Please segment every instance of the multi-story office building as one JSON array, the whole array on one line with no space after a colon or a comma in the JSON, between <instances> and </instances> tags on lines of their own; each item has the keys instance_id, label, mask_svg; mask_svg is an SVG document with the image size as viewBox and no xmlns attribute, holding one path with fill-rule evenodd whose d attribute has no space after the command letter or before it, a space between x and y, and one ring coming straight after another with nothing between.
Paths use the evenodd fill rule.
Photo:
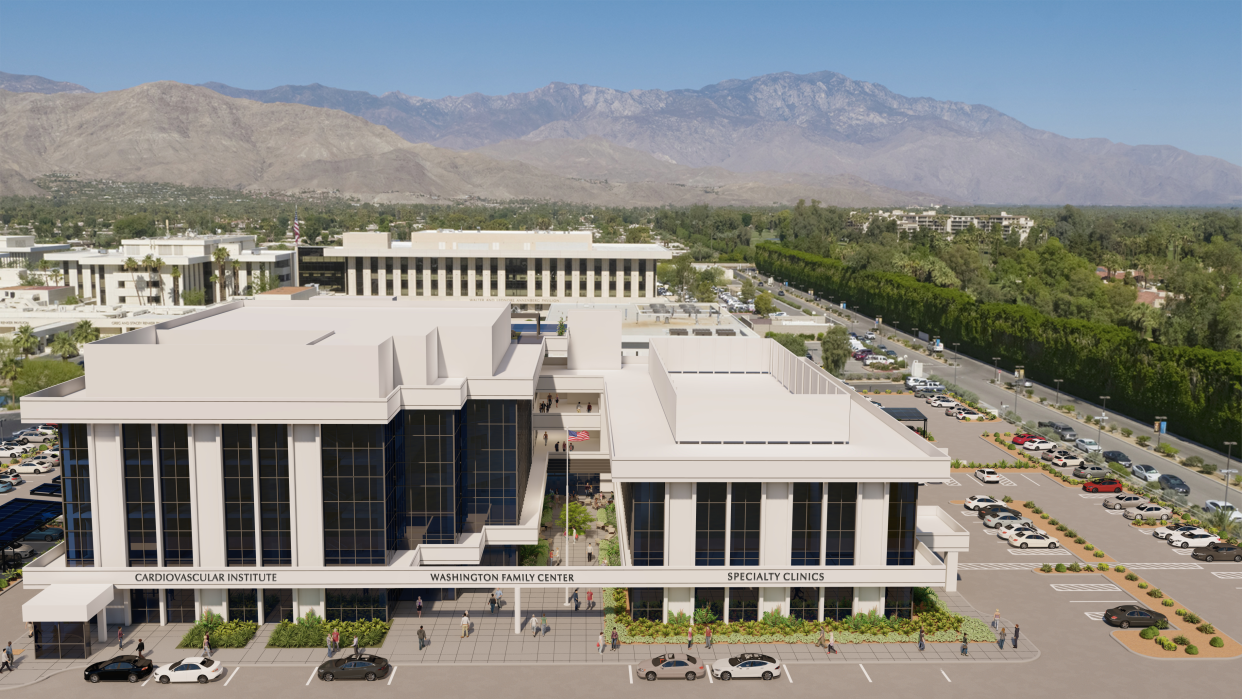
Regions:
<instances>
[{"instance_id":1,"label":"multi-story office building","mask_svg":"<svg viewBox=\"0 0 1242 699\"><path fill-rule=\"evenodd\" d=\"M673 256L667 249L655 244L596 244L590 231L556 232L435 230L414 232L409 241L392 241L388 233L352 232L343 234L341 247L299 247L299 285L317 284L321 291L352 296L451 297L492 300L504 303L545 303L575 299L648 299L656 296L655 281L656 264Z\"/></svg>"},{"instance_id":2,"label":"multi-story office building","mask_svg":"<svg viewBox=\"0 0 1242 699\"><path fill-rule=\"evenodd\" d=\"M953 235L964 231L972 227L982 230L991 230L994 225L999 225L1002 235L1008 238L1016 234L1020 243L1024 241L1034 225L1034 221L1029 217L1004 213L974 216L941 214L936 211L911 212L899 210L888 212L882 212L878 214L881 218L895 220L901 232L915 232L921 229L937 231Z\"/></svg>"},{"instance_id":3,"label":"multi-story office building","mask_svg":"<svg viewBox=\"0 0 1242 699\"><path fill-rule=\"evenodd\" d=\"M230 254L223 271L227 296L250 295L256 292L262 279L271 288L292 285L294 252L259 248L253 235L208 235L182 237L126 239L117 250L75 250L45 254L45 258L61 271L64 284L72 288L80 299L93 299L99 304L184 305L186 291L202 291L206 305L219 301L219 284L211 281L213 275L218 277L222 272L213 255L218 248L225 248ZM161 263L157 269L145 266L148 257ZM180 275L174 280L174 269ZM137 265L126 265L131 260Z\"/></svg>"},{"instance_id":4,"label":"multi-story office building","mask_svg":"<svg viewBox=\"0 0 1242 699\"><path fill-rule=\"evenodd\" d=\"M956 553L967 548L967 531L938 507L918 502L919 483L948 477L949 457L835 379L768 339L749 337L668 337L652 339L647 356L622 356L622 311L584 308L567 312L568 334L511 336L511 306L455 300L317 297L307 300L239 300L85 346L87 376L23 397L23 418L62 425L66 541L25 567L25 585L42 591L22 607L25 620L45 624L44 638L105 639L107 622L187 622L204 610L271 623L313 611L328 618L388 617L397 600L437 588L502 587L511 589L516 631L523 587L625 587L635 615L660 618L707 605L733 621L777 609L816 619L872 609L907 615L914 586L956 586ZM537 542L545 491L609 492L616 497L620 566L518 567L516 546ZM248 356L272 359L231 364L226 372L199 370L242 348ZM567 429L589 434L565 460ZM534 405L552 395L554 408L544 413ZM44 655L81 651L47 646Z\"/></svg>"}]
</instances>

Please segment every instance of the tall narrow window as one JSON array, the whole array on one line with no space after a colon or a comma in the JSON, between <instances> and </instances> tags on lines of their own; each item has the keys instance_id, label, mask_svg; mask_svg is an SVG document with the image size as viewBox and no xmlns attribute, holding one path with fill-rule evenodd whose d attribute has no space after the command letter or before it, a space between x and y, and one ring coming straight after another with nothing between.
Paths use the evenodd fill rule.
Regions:
<instances>
[{"instance_id":1,"label":"tall narrow window","mask_svg":"<svg viewBox=\"0 0 1242 699\"><path fill-rule=\"evenodd\" d=\"M378 259L377 257L370 257L370 291L372 296L376 296L380 295L380 281Z\"/></svg>"},{"instance_id":2,"label":"tall narrow window","mask_svg":"<svg viewBox=\"0 0 1242 699\"><path fill-rule=\"evenodd\" d=\"M405 410L404 414L404 430L402 450L397 453L398 484L397 502L406 521L399 523L393 548L398 550L413 549L422 544L453 544L457 534L456 513L458 500L460 461L459 435L462 421L460 411Z\"/></svg>"},{"instance_id":3,"label":"tall narrow window","mask_svg":"<svg viewBox=\"0 0 1242 699\"><path fill-rule=\"evenodd\" d=\"M355 260L355 295L359 296L363 296L363 283L364 279L363 268L363 261L361 257L358 257L353 259Z\"/></svg>"},{"instance_id":4,"label":"tall narrow window","mask_svg":"<svg viewBox=\"0 0 1242 699\"><path fill-rule=\"evenodd\" d=\"M594 292L593 296L597 298L604 296L602 283L603 264L601 260L597 259L594 262Z\"/></svg>"},{"instance_id":5,"label":"tall narrow window","mask_svg":"<svg viewBox=\"0 0 1242 699\"><path fill-rule=\"evenodd\" d=\"M455 258L445 258L445 273L444 296L454 296L456 292L456 282L454 278L454 274L457 262Z\"/></svg>"},{"instance_id":6,"label":"tall narrow window","mask_svg":"<svg viewBox=\"0 0 1242 699\"><path fill-rule=\"evenodd\" d=\"M164 558L165 566L194 566L193 538L193 523L191 511L188 429L186 425L158 425L161 506L162 510Z\"/></svg>"},{"instance_id":7,"label":"tall narrow window","mask_svg":"<svg viewBox=\"0 0 1242 699\"><path fill-rule=\"evenodd\" d=\"M463 497L468 522L513 525L518 524L519 506L523 500L530 468L530 401L468 400L466 404L466 444Z\"/></svg>"},{"instance_id":8,"label":"tall narrow window","mask_svg":"<svg viewBox=\"0 0 1242 699\"><path fill-rule=\"evenodd\" d=\"M158 566L157 532L157 522L151 428L148 424L122 425L122 441L127 531L128 565L132 567Z\"/></svg>"},{"instance_id":9,"label":"tall narrow window","mask_svg":"<svg viewBox=\"0 0 1242 699\"><path fill-rule=\"evenodd\" d=\"M528 259L524 258L506 258L505 263L506 285L505 296L527 296Z\"/></svg>"},{"instance_id":10,"label":"tall narrow window","mask_svg":"<svg viewBox=\"0 0 1242 699\"><path fill-rule=\"evenodd\" d=\"M65 533L67 552L67 566L72 567L93 567L95 562L93 542L93 522L87 425L81 424L62 425L63 465L63 485Z\"/></svg>"},{"instance_id":11,"label":"tall narrow window","mask_svg":"<svg viewBox=\"0 0 1242 699\"><path fill-rule=\"evenodd\" d=\"M819 587L790 587L790 616L807 621L818 621Z\"/></svg>"},{"instance_id":12,"label":"tall narrow window","mask_svg":"<svg viewBox=\"0 0 1242 699\"><path fill-rule=\"evenodd\" d=\"M907 619L911 618L913 607L913 587L886 587L885 592L885 616Z\"/></svg>"},{"instance_id":13,"label":"tall narrow window","mask_svg":"<svg viewBox=\"0 0 1242 699\"><path fill-rule=\"evenodd\" d=\"M550 291L549 295L557 298L559 289L558 270L558 259L552 259L549 261L550 267Z\"/></svg>"},{"instance_id":14,"label":"tall narrow window","mask_svg":"<svg viewBox=\"0 0 1242 699\"><path fill-rule=\"evenodd\" d=\"M422 256L415 259L415 280L414 278L416 292L415 296L422 296L427 295L425 291L424 276L424 265Z\"/></svg>"},{"instance_id":15,"label":"tall narrow window","mask_svg":"<svg viewBox=\"0 0 1242 699\"><path fill-rule=\"evenodd\" d=\"M696 566L723 566L725 562L725 524L727 487L727 483L698 483L696 487Z\"/></svg>"},{"instance_id":16,"label":"tall narrow window","mask_svg":"<svg viewBox=\"0 0 1242 699\"><path fill-rule=\"evenodd\" d=\"M584 258L578 258L579 281L578 284L577 297L582 298L587 297L588 285L587 260Z\"/></svg>"},{"instance_id":17,"label":"tall narrow window","mask_svg":"<svg viewBox=\"0 0 1242 699\"><path fill-rule=\"evenodd\" d=\"M430 296L439 296L439 280L440 258L436 257L432 257L430 260Z\"/></svg>"},{"instance_id":18,"label":"tall narrow window","mask_svg":"<svg viewBox=\"0 0 1242 699\"><path fill-rule=\"evenodd\" d=\"M483 258L474 258L475 279L474 296L479 297L484 297L483 272Z\"/></svg>"},{"instance_id":19,"label":"tall narrow window","mask_svg":"<svg viewBox=\"0 0 1242 699\"><path fill-rule=\"evenodd\" d=\"M393 265L394 261L392 257L385 257L385 284L386 294L384 295L390 296L394 295L394 267Z\"/></svg>"},{"instance_id":20,"label":"tall narrow window","mask_svg":"<svg viewBox=\"0 0 1242 699\"><path fill-rule=\"evenodd\" d=\"M623 293L624 297L631 297L632 291L632 260L626 258L623 262Z\"/></svg>"},{"instance_id":21,"label":"tall narrow window","mask_svg":"<svg viewBox=\"0 0 1242 699\"><path fill-rule=\"evenodd\" d=\"M829 587L824 589L824 620L841 620L853 615L853 599L854 589L850 587Z\"/></svg>"},{"instance_id":22,"label":"tall narrow window","mask_svg":"<svg viewBox=\"0 0 1242 699\"><path fill-rule=\"evenodd\" d=\"M609 276L608 297L617 297L617 263L616 259L611 259L608 262Z\"/></svg>"},{"instance_id":23,"label":"tall narrow window","mask_svg":"<svg viewBox=\"0 0 1242 699\"><path fill-rule=\"evenodd\" d=\"M820 564L819 554L821 534L820 530L823 496L823 483L793 483L793 525L791 555L791 566L816 566Z\"/></svg>"},{"instance_id":24,"label":"tall narrow window","mask_svg":"<svg viewBox=\"0 0 1242 699\"><path fill-rule=\"evenodd\" d=\"M463 297L469 296L469 258L459 258L456 263L458 267L460 283L459 288L459 295Z\"/></svg>"},{"instance_id":25,"label":"tall narrow window","mask_svg":"<svg viewBox=\"0 0 1242 699\"><path fill-rule=\"evenodd\" d=\"M383 565L386 561L387 521L385 515L385 501L386 489L384 425L360 424L356 425L322 425L323 528L325 565Z\"/></svg>"},{"instance_id":26,"label":"tall narrow window","mask_svg":"<svg viewBox=\"0 0 1242 699\"><path fill-rule=\"evenodd\" d=\"M741 566L759 566L759 550L761 526L760 522L762 487L761 483L733 483L732 488L730 547L730 565Z\"/></svg>"},{"instance_id":27,"label":"tall narrow window","mask_svg":"<svg viewBox=\"0 0 1242 699\"><path fill-rule=\"evenodd\" d=\"M626 489L630 492L627 522L629 526L633 565L638 566L664 566L665 490L665 482L627 484Z\"/></svg>"},{"instance_id":28,"label":"tall narrow window","mask_svg":"<svg viewBox=\"0 0 1242 699\"><path fill-rule=\"evenodd\" d=\"M855 556L855 530L857 499L857 483L829 483L827 491L826 505L827 513L827 523L825 533L825 565L853 565Z\"/></svg>"},{"instance_id":29,"label":"tall narrow window","mask_svg":"<svg viewBox=\"0 0 1242 699\"><path fill-rule=\"evenodd\" d=\"M915 530L918 490L918 483L890 483L889 488L889 508L886 565L910 566L914 565L914 554L916 546Z\"/></svg>"},{"instance_id":30,"label":"tall narrow window","mask_svg":"<svg viewBox=\"0 0 1242 699\"><path fill-rule=\"evenodd\" d=\"M498 262L497 258L490 258L490 297L498 297L499 280L498 273Z\"/></svg>"},{"instance_id":31,"label":"tall narrow window","mask_svg":"<svg viewBox=\"0 0 1242 699\"><path fill-rule=\"evenodd\" d=\"M400 261L400 296L409 296L409 257L402 257Z\"/></svg>"},{"instance_id":32,"label":"tall narrow window","mask_svg":"<svg viewBox=\"0 0 1242 699\"><path fill-rule=\"evenodd\" d=\"M226 554L227 566L255 566L256 560L254 495L252 442L250 425L222 425Z\"/></svg>"},{"instance_id":33,"label":"tall narrow window","mask_svg":"<svg viewBox=\"0 0 1242 699\"><path fill-rule=\"evenodd\" d=\"M638 262L638 297L646 297L647 293L646 278L647 260L641 258Z\"/></svg>"},{"instance_id":34,"label":"tall narrow window","mask_svg":"<svg viewBox=\"0 0 1242 699\"><path fill-rule=\"evenodd\" d=\"M565 297L572 297L574 294L572 283L572 259L563 259L563 279L562 292Z\"/></svg>"},{"instance_id":35,"label":"tall narrow window","mask_svg":"<svg viewBox=\"0 0 1242 699\"><path fill-rule=\"evenodd\" d=\"M259 425L258 432L260 529L263 566L290 566L292 562L288 437L288 425Z\"/></svg>"},{"instance_id":36,"label":"tall narrow window","mask_svg":"<svg viewBox=\"0 0 1242 699\"><path fill-rule=\"evenodd\" d=\"M544 288L543 279L543 272L544 262L543 258L537 258L535 261L535 273L534 288L535 286L534 296L538 297L542 297Z\"/></svg>"}]
</instances>

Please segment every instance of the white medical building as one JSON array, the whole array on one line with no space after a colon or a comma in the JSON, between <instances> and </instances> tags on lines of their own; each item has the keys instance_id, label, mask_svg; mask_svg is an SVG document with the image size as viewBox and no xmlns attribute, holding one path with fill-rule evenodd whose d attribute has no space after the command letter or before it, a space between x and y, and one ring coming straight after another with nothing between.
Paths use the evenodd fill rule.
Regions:
<instances>
[{"instance_id":1,"label":"white medical building","mask_svg":"<svg viewBox=\"0 0 1242 699\"><path fill-rule=\"evenodd\" d=\"M236 301L86 345L86 376L23 398L23 418L62 425L66 540L25 567L25 586L42 590L22 608L25 620L39 623L43 642L42 657L77 656L113 622L190 622L204 610L268 623L314 611L328 618L387 618L400 600L453 588L506 588L517 622L524 587L626 587L634 616L657 617L710 605L733 621L776 609L817 620L872 609L908 615L914 586L955 586L957 554L968 547L967 530L937 506L918 504L919 483L949 477L949 456L828 375L770 340L751 337L655 337L646 356L622 356L622 311L585 308L567 311L567 335L512 335L511 306L453 300L319 297ZM543 493L591 486L616 496L622 566L518 567L517 546L537 542ZM568 429L590 432L568 461L551 447ZM542 414L535 402L559 394L560 407Z\"/></svg>"}]
</instances>

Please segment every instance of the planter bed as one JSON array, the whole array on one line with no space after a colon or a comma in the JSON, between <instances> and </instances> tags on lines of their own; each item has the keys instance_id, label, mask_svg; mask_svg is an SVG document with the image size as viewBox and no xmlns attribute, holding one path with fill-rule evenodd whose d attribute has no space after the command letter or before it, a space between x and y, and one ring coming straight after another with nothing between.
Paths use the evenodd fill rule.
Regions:
<instances>
[{"instance_id":1,"label":"planter bed","mask_svg":"<svg viewBox=\"0 0 1242 699\"><path fill-rule=\"evenodd\" d=\"M326 621L311 612L294 622L283 620L273 630L267 644L267 648L323 648L328 634L334 630L339 631L343 646L351 644L354 636L358 636L360 646L370 648L378 648L382 646L387 634L391 628L391 623L373 619L364 621Z\"/></svg>"}]
</instances>

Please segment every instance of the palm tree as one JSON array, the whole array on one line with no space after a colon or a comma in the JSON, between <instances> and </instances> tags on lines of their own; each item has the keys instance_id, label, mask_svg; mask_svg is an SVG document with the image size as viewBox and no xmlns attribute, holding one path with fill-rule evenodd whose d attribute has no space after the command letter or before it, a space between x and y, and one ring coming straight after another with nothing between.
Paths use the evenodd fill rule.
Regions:
<instances>
[{"instance_id":1,"label":"palm tree","mask_svg":"<svg viewBox=\"0 0 1242 699\"><path fill-rule=\"evenodd\" d=\"M1133 327L1140 332L1144 338L1148 338L1152 329L1159 323L1161 316L1161 312L1157 309L1147 304L1135 302L1127 312L1126 317L1126 321Z\"/></svg>"},{"instance_id":2,"label":"palm tree","mask_svg":"<svg viewBox=\"0 0 1242 699\"><path fill-rule=\"evenodd\" d=\"M226 270L225 266L230 257L230 254L227 248L220 246L213 251L212 256L218 268L217 274L212 277L213 283L218 283L219 287L219 296L218 301L222 301L226 300L225 286Z\"/></svg>"},{"instance_id":3,"label":"palm tree","mask_svg":"<svg viewBox=\"0 0 1242 699\"><path fill-rule=\"evenodd\" d=\"M62 356L62 361L67 361L68 357L77 355L79 350L70 333L59 333L53 340L50 346L51 352Z\"/></svg>"},{"instance_id":4,"label":"palm tree","mask_svg":"<svg viewBox=\"0 0 1242 699\"><path fill-rule=\"evenodd\" d=\"M132 257L125 259L122 267L127 271L131 273L131 277L136 292L136 271L140 268L140 263ZM139 301L141 304L141 297L139 297Z\"/></svg>"},{"instance_id":5,"label":"palm tree","mask_svg":"<svg viewBox=\"0 0 1242 699\"><path fill-rule=\"evenodd\" d=\"M11 384L17 377L19 373L21 365L15 358L10 357L5 359L0 365L0 378Z\"/></svg>"},{"instance_id":6,"label":"palm tree","mask_svg":"<svg viewBox=\"0 0 1242 699\"><path fill-rule=\"evenodd\" d=\"M149 269L155 276L157 287L160 290L157 296L160 300L160 305L164 304L162 281L160 273L164 264L162 258L157 257L152 259Z\"/></svg>"},{"instance_id":7,"label":"palm tree","mask_svg":"<svg viewBox=\"0 0 1242 699\"><path fill-rule=\"evenodd\" d=\"M39 350L40 340L33 332L29 324L23 324L13 335L14 346L25 358Z\"/></svg>"},{"instance_id":8,"label":"palm tree","mask_svg":"<svg viewBox=\"0 0 1242 699\"><path fill-rule=\"evenodd\" d=\"M50 261L46 259L43 259L38 262L38 268L41 273L46 277L47 272L51 267Z\"/></svg>"},{"instance_id":9,"label":"palm tree","mask_svg":"<svg viewBox=\"0 0 1242 699\"><path fill-rule=\"evenodd\" d=\"M173 288L172 293L172 305L180 305L180 291L179 286L181 275L181 267L174 265L171 271L171 275Z\"/></svg>"},{"instance_id":10,"label":"palm tree","mask_svg":"<svg viewBox=\"0 0 1242 699\"><path fill-rule=\"evenodd\" d=\"M232 260L230 264L231 264L233 294L237 295L241 294L241 290L239 287L239 270L241 263L239 260Z\"/></svg>"},{"instance_id":11,"label":"palm tree","mask_svg":"<svg viewBox=\"0 0 1242 699\"><path fill-rule=\"evenodd\" d=\"M91 320L79 320L72 331L72 338L76 344L86 344L99 339L100 334L98 329L94 327Z\"/></svg>"},{"instance_id":12,"label":"palm tree","mask_svg":"<svg viewBox=\"0 0 1242 699\"><path fill-rule=\"evenodd\" d=\"M209 277L209 282L214 285L219 285L220 279L219 274L214 274Z\"/></svg>"},{"instance_id":13,"label":"palm tree","mask_svg":"<svg viewBox=\"0 0 1242 699\"><path fill-rule=\"evenodd\" d=\"M1217 531L1222 538L1242 538L1242 523L1233 518L1233 512L1219 509L1210 513L1203 518L1204 523Z\"/></svg>"}]
</instances>

